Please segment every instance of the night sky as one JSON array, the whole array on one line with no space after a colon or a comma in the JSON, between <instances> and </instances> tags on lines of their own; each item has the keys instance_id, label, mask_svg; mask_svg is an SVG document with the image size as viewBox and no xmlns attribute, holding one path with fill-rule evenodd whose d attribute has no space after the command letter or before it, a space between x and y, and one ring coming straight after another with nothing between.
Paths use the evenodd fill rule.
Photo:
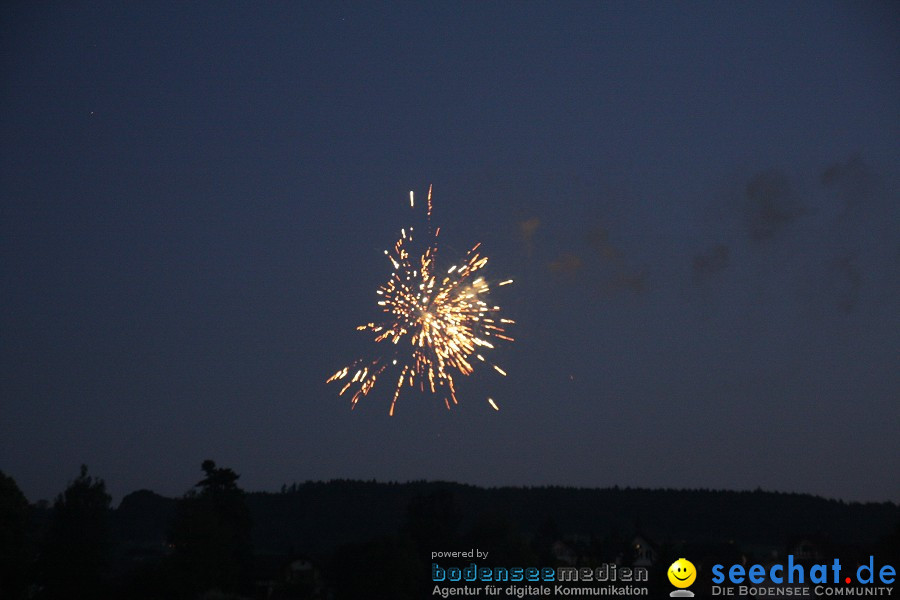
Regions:
<instances>
[{"instance_id":1,"label":"night sky","mask_svg":"<svg viewBox=\"0 0 900 600\"><path fill-rule=\"evenodd\" d=\"M180 496L201 477L200 462L209 457L241 474L242 487L255 492L311 479L450 480L481 485L566 485L779 490L852 500L900 500L900 5L893 3L426 2L422 3L19 3L3 3L0 26L0 469L15 478L29 500L53 499L85 462L117 499L139 488ZM516 279L491 296L516 323L514 342L492 353L510 376L484 370L460 383L460 404L448 412L439 398L405 393L389 418L390 385L369 395L354 409L324 379L348 362L378 349L355 326L378 317L375 289L391 273L382 251L422 215L409 210L409 190L423 198L430 183L447 258L483 241L490 280Z\"/></svg>"}]
</instances>

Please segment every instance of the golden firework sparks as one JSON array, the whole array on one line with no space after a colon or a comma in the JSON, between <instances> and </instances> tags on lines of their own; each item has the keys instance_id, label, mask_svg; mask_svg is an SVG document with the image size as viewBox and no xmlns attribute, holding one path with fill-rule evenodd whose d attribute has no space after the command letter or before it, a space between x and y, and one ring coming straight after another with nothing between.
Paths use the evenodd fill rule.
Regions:
<instances>
[{"instance_id":1,"label":"golden firework sparks","mask_svg":"<svg viewBox=\"0 0 900 600\"><path fill-rule=\"evenodd\" d=\"M377 304L385 315L384 320L359 326L358 330L372 332L375 342L387 342L392 348L393 359L381 357L368 362L359 360L337 371L326 382L345 381L339 395L352 390L351 407L370 392L381 377L388 377L395 387L388 414L393 415L397 400L404 386L413 387L442 397L447 408L458 403L454 381L454 375L469 375L474 372L473 357L482 362L488 362L480 352L494 348L493 340L514 341L506 332L506 325L514 324L513 320L496 317L501 307L485 302L491 288L484 277L474 275L487 264L488 258L478 252L480 242L472 247L460 262L440 273L436 272L437 240L441 228L431 231L432 190L429 186L426 207L429 234L423 252L411 251L414 229L402 230L391 251L384 250L394 269L387 282L379 287L376 293L380 296ZM507 373L497 365L490 365L504 377ZM415 207L414 194L410 191L410 206ZM399 375L391 376L388 370L399 369ZM489 398L490 406L499 411L494 400ZM512 283L511 279L499 283L498 287Z\"/></svg>"}]
</instances>

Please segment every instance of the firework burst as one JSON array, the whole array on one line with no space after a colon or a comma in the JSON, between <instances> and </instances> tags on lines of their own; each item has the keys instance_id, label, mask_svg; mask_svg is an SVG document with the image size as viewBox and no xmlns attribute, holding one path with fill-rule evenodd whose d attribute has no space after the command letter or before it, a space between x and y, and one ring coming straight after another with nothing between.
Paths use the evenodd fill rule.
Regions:
<instances>
[{"instance_id":1,"label":"firework burst","mask_svg":"<svg viewBox=\"0 0 900 600\"><path fill-rule=\"evenodd\" d=\"M478 252L480 242L471 248L460 262L441 272L436 271L437 241L441 228L431 229L432 194L429 186L426 209L428 231L423 252L412 252L414 230L403 229L392 250L385 252L393 268L392 276L375 292L381 297L377 303L385 315L381 321L358 326L358 330L372 332L375 342L383 343L392 350L389 354L369 361L358 360L336 372L326 382L343 382L340 396L352 390L351 407L355 407L361 397L368 395L379 381L385 378L395 386L389 412L392 416L397 400L405 385L441 396L447 408L458 403L453 376L467 376L474 372L476 361L488 364L501 375L506 375L502 368L488 361L482 354L494 348L495 340L512 341L505 328L515 321L499 317L500 306L488 304L489 284L479 273L489 259ZM410 191L410 206L415 207L414 193ZM488 398L490 405L497 411L495 400ZM513 280L505 280L497 286L509 285Z\"/></svg>"}]
</instances>

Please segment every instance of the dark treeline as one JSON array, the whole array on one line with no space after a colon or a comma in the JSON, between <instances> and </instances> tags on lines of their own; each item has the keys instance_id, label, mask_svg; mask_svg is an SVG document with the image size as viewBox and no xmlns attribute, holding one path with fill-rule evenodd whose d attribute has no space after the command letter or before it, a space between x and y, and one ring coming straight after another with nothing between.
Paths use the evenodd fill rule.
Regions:
<instances>
[{"instance_id":1,"label":"dark treeline","mask_svg":"<svg viewBox=\"0 0 900 600\"><path fill-rule=\"evenodd\" d=\"M664 568L679 556L690 556L702 571L714 562L764 561L791 554L811 560L838 557L857 563L873 553L887 563L900 559L900 507L892 503L848 503L798 494L701 490L583 489L557 487L485 488L446 482L385 483L339 480L284 485L279 493L246 493L238 486L238 474L207 459L201 466L203 478L183 496L172 500L145 489L131 493L114 510L103 480L90 476L86 467L51 504L30 505L12 479L0 473L0 598L51 600L61 598L168 598L353 599L419 599L431 596L429 576L432 552L477 549L490 552L482 566L643 565L661 574L651 578L651 587L662 585ZM439 559L442 566L464 566L470 559Z\"/></svg>"}]
</instances>

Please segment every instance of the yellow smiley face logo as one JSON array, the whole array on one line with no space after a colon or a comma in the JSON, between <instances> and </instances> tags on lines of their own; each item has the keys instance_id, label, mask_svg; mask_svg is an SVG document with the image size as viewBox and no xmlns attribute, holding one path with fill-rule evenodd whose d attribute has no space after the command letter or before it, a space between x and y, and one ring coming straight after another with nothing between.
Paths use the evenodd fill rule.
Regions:
<instances>
[{"instance_id":1,"label":"yellow smiley face logo","mask_svg":"<svg viewBox=\"0 0 900 600\"><path fill-rule=\"evenodd\" d=\"M693 564L689 561L683 558L679 558L668 568L668 578L672 585L678 588L687 588L695 581L697 572Z\"/></svg>"}]
</instances>

